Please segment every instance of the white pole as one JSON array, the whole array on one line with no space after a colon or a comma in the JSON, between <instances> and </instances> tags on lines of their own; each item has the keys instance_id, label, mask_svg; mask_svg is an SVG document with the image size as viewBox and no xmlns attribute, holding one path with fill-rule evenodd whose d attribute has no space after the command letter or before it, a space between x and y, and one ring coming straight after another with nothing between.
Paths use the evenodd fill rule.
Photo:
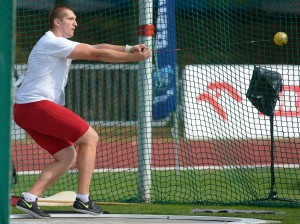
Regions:
<instances>
[{"instance_id":1,"label":"white pole","mask_svg":"<svg viewBox=\"0 0 300 224\"><path fill-rule=\"evenodd\" d=\"M151 202L151 165L152 143L152 74L152 60L151 58L139 64L140 68L139 70L140 72L138 79L138 196L141 201L146 202ZM153 0L139 0L139 24L138 31L139 39L140 43L143 43L153 49L152 44L152 38L154 34L153 21Z\"/></svg>"},{"instance_id":2,"label":"white pole","mask_svg":"<svg viewBox=\"0 0 300 224\"><path fill-rule=\"evenodd\" d=\"M179 150L179 123L180 111L179 113L180 107L180 103L179 101L181 98L179 90L179 86L178 71L177 71L178 69L176 67L175 78L176 87L177 95L177 101L176 110L177 111L173 112L174 121L174 125L171 129L173 141L174 141L175 138L175 165L175 171L176 175L180 175L180 169Z\"/></svg>"}]
</instances>

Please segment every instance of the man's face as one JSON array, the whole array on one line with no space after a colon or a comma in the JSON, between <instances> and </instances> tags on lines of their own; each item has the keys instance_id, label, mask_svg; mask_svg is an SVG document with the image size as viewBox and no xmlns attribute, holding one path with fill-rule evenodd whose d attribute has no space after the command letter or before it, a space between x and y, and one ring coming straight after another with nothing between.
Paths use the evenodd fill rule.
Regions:
<instances>
[{"instance_id":1,"label":"man's face","mask_svg":"<svg viewBox=\"0 0 300 224\"><path fill-rule=\"evenodd\" d=\"M69 38L73 37L74 36L74 32L77 25L76 18L75 14L70 10L66 10L65 13L66 15L60 20L59 21L59 28L62 35L62 37Z\"/></svg>"}]
</instances>

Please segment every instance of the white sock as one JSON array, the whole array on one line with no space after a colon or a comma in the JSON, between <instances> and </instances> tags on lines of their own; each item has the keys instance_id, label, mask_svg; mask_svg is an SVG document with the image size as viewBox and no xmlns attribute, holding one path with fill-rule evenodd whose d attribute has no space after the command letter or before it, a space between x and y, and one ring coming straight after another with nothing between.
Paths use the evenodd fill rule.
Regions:
<instances>
[{"instance_id":1,"label":"white sock","mask_svg":"<svg viewBox=\"0 0 300 224\"><path fill-rule=\"evenodd\" d=\"M75 196L85 203L89 201L89 194L84 195L80 194L77 194L77 196Z\"/></svg>"},{"instance_id":2,"label":"white sock","mask_svg":"<svg viewBox=\"0 0 300 224\"><path fill-rule=\"evenodd\" d=\"M25 199L26 201L31 202L35 202L38 197L28 192L26 192L26 193L22 195Z\"/></svg>"}]
</instances>

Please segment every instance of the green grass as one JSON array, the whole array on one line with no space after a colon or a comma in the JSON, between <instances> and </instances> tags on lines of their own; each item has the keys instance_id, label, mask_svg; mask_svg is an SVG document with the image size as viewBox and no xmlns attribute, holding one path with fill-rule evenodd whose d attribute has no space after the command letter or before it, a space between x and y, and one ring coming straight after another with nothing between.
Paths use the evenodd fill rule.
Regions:
<instances>
[{"instance_id":1,"label":"green grass","mask_svg":"<svg viewBox=\"0 0 300 224\"><path fill-rule=\"evenodd\" d=\"M210 170L190 170L180 171L178 175L173 171L152 171L152 177L151 197L153 203L174 204L178 203L187 204L217 204L236 205L238 204L251 205L276 206L281 205L295 207L300 207L300 189L297 177L300 173L300 169L293 169L281 168L276 169L277 184L276 189L279 198L295 201L290 203L282 203L278 200L267 201L270 191L270 174L267 168L239 169ZM118 202L139 202L137 195L137 172L131 172L127 171L119 172L108 172L94 174L90 190L95 201ZM69 190L76 191L77 187L77 173L67 173L60 178L55 185L46 191L44 195L49 196L59 192ZM18 195L27 190L34 182L37 176L33 175L20 175L18 183L12 187L12 193Z\"/></svg>"},{"instance_id":2,"label":"green grass","mask_svg":"<svg viewBox=\"0 0 300 224\"><path fill-rule=\"evenodd\" d=\"M284 224L300 224L300 184L299 179L300 173L300 169L277 168L275 169L278 197L291 200L296 200L296 203L284 203L276 200L272 201L264 200L268 197L270 185L270 171L266 168L260 168L246 169L240 168L216 170L211 169L207 170L198 170L191 168L188 170L182 171L178 174L173 171L152 171L152 204L137 203L137 172L130 171L118 172L109 171L101 173L94 173L91 189L91 194L94 200L98 202L129 202L125 205L109 205L105 204L101 205L105 210L113 214L145 214L168 215L184 215L217 216L251 218L280 221ZM49 196L60 191L71 190L76 191L77 185L77 173L67 173L60 178L55 185L45 192L45 196ZM264 210L278 212L283 212L280 214L252 214L202 213L192 213L192 209L226 209L249 210ZM19 183L13 186L12 193L18 195L27 190L33 184L38 175L19 175ZM45 207L44 210L61 211L72 211L71 207ZM14 208L12 208L12 214L20 213Z\"/></svg>"}]
</instances>

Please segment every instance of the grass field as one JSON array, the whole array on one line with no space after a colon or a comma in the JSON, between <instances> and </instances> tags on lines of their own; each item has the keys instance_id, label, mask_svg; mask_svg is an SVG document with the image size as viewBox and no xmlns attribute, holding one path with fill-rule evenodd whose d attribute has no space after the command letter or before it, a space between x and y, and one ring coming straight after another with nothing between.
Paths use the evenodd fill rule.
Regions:
<instances>
[{"instance_id":1,"label":"grass field","mask_svg":"<svg viewBox=\"0 0 300 224\"><path fill-rule=\"evenodd\" d=\"M278 192L278 198L290 200L292 201L289 203L266 200L270 191L270 174L267 168L255 168L251 169L196 170L186 170L177 172L168 170L164 171L158 170L152 171L152 203L158 203L171 204L175 203L194 204L237 204L264 205L264 206L281 204L290 206L299 207L300 197L300 188L296 177L300 175L300 169L294 169L278 168L276 171L276 176L281 179L281 183L286 183L275 190ZM96 201L111 202L140 202L137 198L137 171L126 171L114 172L106 171L108 172L95 173L91 187L91 194ZM45 192L46 197L61 191L70 190L76 191L77 185L77 173L67 173L61 177L55 185ZM18 195L27 190L27 187L33 183L37 176L35 175L24 175L19 177L18 184L13 186L12 193Z\"/></svg>"}]
</instances>

